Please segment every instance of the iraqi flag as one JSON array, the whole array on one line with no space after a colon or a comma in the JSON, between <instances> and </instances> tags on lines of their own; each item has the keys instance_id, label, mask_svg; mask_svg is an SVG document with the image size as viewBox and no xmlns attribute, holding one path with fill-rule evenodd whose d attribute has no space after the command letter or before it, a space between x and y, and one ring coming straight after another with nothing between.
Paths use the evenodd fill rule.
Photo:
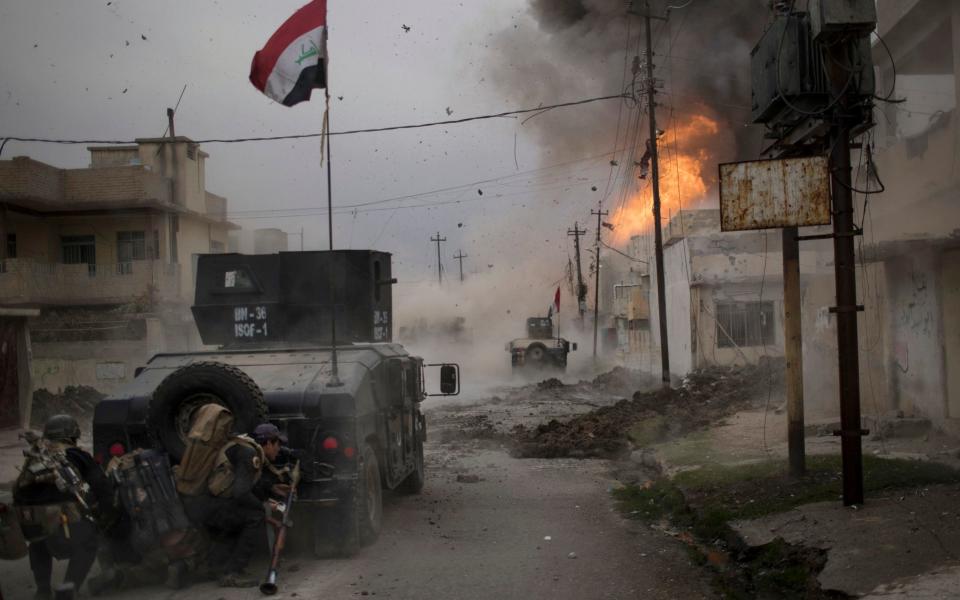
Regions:
<instances>
[{"instance_id":1,"label":"iraqi flag","mask_svg":"<svg viewBox=\"0 0 960 600\"><path fill-rule=\"evenodd\" d=\"M554 314L559 313L560 307L560 287L558 287L555 293L554 299L548 310L548 317L552 317Z\"/></svg>"},{"instance_id":2,"label":"iraqi flag","mask_svg":"<svg viewBox=\"0 0 960 600\"><path fill-rule=\"evenodd\" d=\"M326 88L327 38L326 18L327 0L313 0L293 14L270 38L262 49L255 54L251 66L250 81L260 91L277 102L288 107L310 99L313 88Z\"/></svg>"}]
</instances>

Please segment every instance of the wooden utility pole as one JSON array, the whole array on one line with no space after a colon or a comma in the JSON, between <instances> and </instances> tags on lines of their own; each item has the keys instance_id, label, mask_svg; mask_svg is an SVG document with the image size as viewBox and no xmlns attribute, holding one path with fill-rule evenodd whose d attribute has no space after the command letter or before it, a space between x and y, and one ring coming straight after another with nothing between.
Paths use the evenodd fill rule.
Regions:
<instances>
[{"instance_id":1,"label":"wooden utility pole","mask_svg":"<svg viewBox=\"0 0 960 600\"><path fill-rule=\"evenodd\" d=\"M431 242L436 242L437 246L438 279L439 284L442 285L442 270L441 251L440 246L441 242L445 242L446 238L441 236L439 231L436 236L431 238Z\"/></svg>"},{"instance_id":2,"label":"wooden utility pole","mask_svg":"<svg viewBox=\"0 0 960 600\"><path fill-rule=\"evenodd\" d=\"M468 257L469 255L463 254L461 250L458 250L458 253L453 257L459 261L459 266L460 278L461 284L464 280L463 269L463 259Z\"/></svg>"},{"instance_id":3,"label":"wooden utility pole","mask_svg":"<svg viewBox=\"0 0 960 600\"><path fill-rule=\"evenodd\" d=\"M597 355L598 329L599 318L600 268L600 247L601 237L602 217L609 215L609 211L598 210L596 211L591 211L591 215L597 215L597 221L595 250L595 292L594 313L593 336L593 358L596 359ZM598 209L603 206L599 204Z\"/></svg>"},{"instance_id":4,"label":"wooden utility pole","mask_svg":"<svg viewBox=\"0 0 960 600\"><path fill-rule=\"evenodd\" d=\"M574 237L575 243L576 270L577 272L577 295L578 307L581 323L582 323L584 316L586 304L586 300L587 288L583 281L579 237L585 235L586 230L580 230L576 221L574 228L567 231L567 235Z\"/></svg>"},{"instance_id":5,"label":"wooden utility pole","mask_svg":"<svg viewBox=\"0 0 960 600\"><path fill-rule=\"evenodd\" d=\"M650 8L648 2L644 16L646 39L646 86L651 154L651 182L653 202L653 213L655 244L655 255L661 354L662 380L664 386L670 387L670 375L665 292L665 286L659 182L658 146L655 111L655 87Z\"/></svg>"},{"instance_id":6,"label":"wooden utility pole","mask_svg":"<svg viewBox=\"0 0 960 600\"><path fill-rule=\"evenodd\" d=\"M790 474L796 478L805 474L805 448L802 344L800 278L798 227L787 227L782 229L783 274L784 286L784 322L785 370L788 422L788 442Z\"/></svg>"},{"instance_id":7,"label":"wooden utility pole","mask_svg":"<svg viewBox=\"0 0 960 600\"><path fill-rule=\"evenodd\" d=\"M841 67L847 63L847 44L836 44L827 48L833 63L829 69L833 94L840 98L829 134L830 170L832 178L834 260L835 266L836 306L829 309L836 314L837 327L841 430L834 433L840 436L843 472L843 501L846 506L862 504L864 500L862 451L862 437L866 432L862 429L860 408L858 327L857 312L863 308L857 305L856 290L856 263L854 237L860 233L855 224L852 193L850 147L851 124L849 116L851 95L848 90L849 72Z\"/></svg>"}]
</instances>

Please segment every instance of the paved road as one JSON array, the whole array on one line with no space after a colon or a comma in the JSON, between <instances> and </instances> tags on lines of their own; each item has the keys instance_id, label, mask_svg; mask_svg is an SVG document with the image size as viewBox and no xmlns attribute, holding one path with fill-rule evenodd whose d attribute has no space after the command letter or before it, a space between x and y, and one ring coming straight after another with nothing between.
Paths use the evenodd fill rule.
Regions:
<instances>
[{"instance_id":1,"label":"paved road","mask_svg":"<svg viewBox=\"0 0 960 600\"><path fill-rule=\"evenodd\" d=\"M351 559L318 561L296 555L286 562L279 597L337 599L365 597L487 599L699 598L713 596L702 572L690 564L682 547L659 533L621 518L610 501L609 463L598 460L515 460L490 441L464 439L453 442L429 442L427 456L429 479L422 496L387 496L384 526L380 539ZM207 582L175 595L164 588L151 588L112 597L142 600L165 598L212 598L228 600L259 597L257 590L222 590ZM1 563L4 598L11 600L31 597L32 591L26 561ZM457 474L479 475L479 483L458 483Z\"/></svg>"}]
</instances>

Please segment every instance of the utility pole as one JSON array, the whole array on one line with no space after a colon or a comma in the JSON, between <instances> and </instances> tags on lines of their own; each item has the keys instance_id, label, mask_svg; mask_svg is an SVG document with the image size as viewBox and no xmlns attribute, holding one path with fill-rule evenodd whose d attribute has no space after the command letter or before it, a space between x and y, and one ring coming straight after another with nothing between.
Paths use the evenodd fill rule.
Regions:
<instances>
[{"instance_id":1,"label":"utility pole","mask_svg":"<svg viewBox=\"0 0 960 600\"><path fill-rule=\"evenodd\" d=\"M461 284L464 280L463 269L463 259L468 257L469 255L463 254L461 250L458 250L458 253L453 257L459 261L459 266L460 278Z\"/></svg>"},{"instance_id":2,"label":"utility pole","mask_svg":"<svg viewBox=\"0 0 960 600\"><path fill-rule=\"evenodd\" d=\"M576 268L577 272L577 292L578 308L581 324L583 321L586 305L586 300L587 288L583 281L580 250L579 237L586 234L586 229L580 230L576 221L574 228L567 231L567 235L574 237L575 243Z\"/></svg>"},{"instance_id":3,"label":"utility pole","mask_svg":"<svg viewBox=\"0 0 960 600\"><path fill-rule=\"evenodd\" d=\"M803 374L800 277L798 228L794 226L782 228L782 238L784 294L784 317L785 377L787 402L789 467L791 476L800 477L805 473L805 441L804 418Z\"/></svg>"},{"instance_id":4,"label":"utility pole","mask_svg":"<svg viewBox=\"0 0 960 600\"><path fill-rule=\"evenodd\" d=\"M601 237L602 217L609 215L609 211L598 210L596 211L591 210L591 215L597 215L597 221L596 239L595 250L596 251L595 258L595 292L594 313L593 336L593 358L596 359L597 355L597 351L599 312L599 296L600 288L599 284L600 278L600 247ZM598 204L598 209L602 208L602 204Z\"/></svg>"},{"instance_id":5,"label":"utility pole","mask_svg":"<svg viewBox=\"0 0 960 600\"><path fill-rule=\"evenodd\" d=\"M860 402L857 312L863 308L856 304L856 263L854 237L860 233L855 224L852 194L850 148L851 123L849 116L851 95L848 90L849 73L841 66L847 64L847 44L835 44L826 48L833 60L828 64L833 95L840 98L830 130L829 141L832 152L829 158L832 177L834 262L835 266L836 306L831 308L837 319L838 360L841 410L841 430L834 433L841 437L841 446L843 473L843 501L846 506L862 504L864 500L863 481L862 444L861 437L866 433L861 426Z\"/></svg>"},{"instance_id":6,"label":"utility pole","mask_svg":"<svg viewBox=\"0 0 960 600\"><path fill-rule=\"evenodd\" d=\"M655 255L661 354L662 380L665 387L670 387L670 373L665 294L665 286L659 182L658 146L655 111L655 88L650 7L647 1L644 15L646 39L646 86L651 154L651 182L653 202L653 211L655 243Z\"/></svg>"},{"instance_id":7,"label":"utility pole","mask_svg":"<svg viewBox=\"0 0 960 600\"><path fill-rule=\"evenodd\" d=\"M439 284L442 285L442 270L441 253L440 246L441 242L445 242L447 240L445 237L441 237L439 231L436 236L431 238L431 242L436 242L437 246L438 279Z\"/></svg>"}]
</instances>

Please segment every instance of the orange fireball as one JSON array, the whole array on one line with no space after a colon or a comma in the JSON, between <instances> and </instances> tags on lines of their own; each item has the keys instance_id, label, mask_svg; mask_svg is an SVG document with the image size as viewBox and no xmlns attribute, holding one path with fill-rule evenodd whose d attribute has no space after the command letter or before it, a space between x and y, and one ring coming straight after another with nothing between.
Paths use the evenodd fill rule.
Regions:
<instances>
[{"instance_id":1,"label":"orange fireball","mask_svg":"<svg viewBox=\"0 0 960 600\"><path fill-rule=\"evenodd\" d=\"M675 119L658 140L659 160L659 184L663 224L682 209L690 209L703 204L707 200L708 191L715 180L715 162L709 149L711 141L720 131L717 121L705 115L695 115L685 120ZM613 241L618 244L626 243L631 236L646 233L652 229L652 169L645 179L638 179L639 169L632 176L629 195L612 217L616 227Z\"/></svg>"}]
</instances>

